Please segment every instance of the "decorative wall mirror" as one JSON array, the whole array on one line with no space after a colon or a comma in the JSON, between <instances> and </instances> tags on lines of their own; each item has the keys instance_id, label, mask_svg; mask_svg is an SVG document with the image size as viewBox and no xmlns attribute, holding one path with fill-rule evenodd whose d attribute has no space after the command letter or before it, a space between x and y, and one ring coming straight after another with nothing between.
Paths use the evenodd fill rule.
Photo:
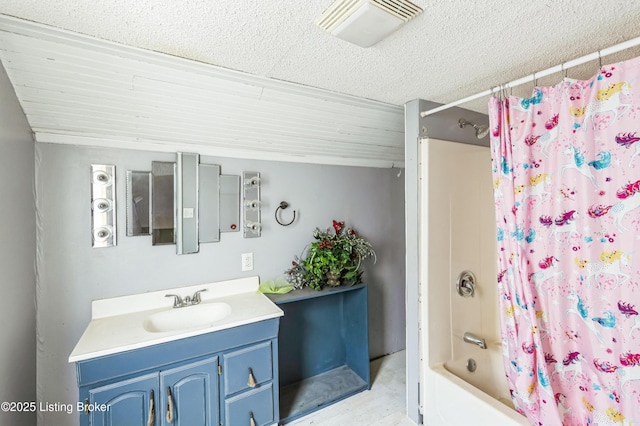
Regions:
<instances>
[{"instance_id":1,"label":"decorative wall mirror","mask_svg":"<svg viewBox=\"0 0 640 426\"><path fill-rule=\"evenodd\" d=\"M151 172L145 171L132 171L128 170L126 173L126 195L127 199L126 208L126 236L132 236L151 235Z\"/></svg>"},{"instance_id":2,"label":"decorative wall mirror","mask_svg":"<svg viewBox=\"0 0 640 426\"><path fill-rule=\"evenodd\" d=\"M212 164L199 164L199 242L202 243L216 242L220 241L220 213L222 209L221 198L221 185L220 166Z\"/></svg>"},{"instance_id":3,"label":"decorative wall mirror","mask_svg":"<svg viewBox=\"0 0 640 426\"><path fill-rule=\"evenodd\" d=\"M234 175L221 175L221 166L214 164L200 164L199 154L177 152L176 162L152 161L151 172L141 171L126 171L127 203L127 236L152 235L152 245L176 244L176 254L198 253L200 243L220 242L220 232L238 232L240 228L241 177ZM250 175L258 182L259 174L254 172ZM251 193L252 200L259 200L259 195ZM250 209L256 210L257 204ZM259 222L257 226L259 236Z\"/></svg>"},{"instance_id":4,"label":"decorative wall mirror","mask_svg":"<svg viewBox=\"0 0 640 426\"><path fill-rule=\"evenodd\" d=\"M175 244L175 224L174 201L175 197L174 176L175 163L171 162L160 162L154 161L152 164L152 245Z\"/></svg>"},{"instance_id":5,"label":"decorative wall mirror","mask_svg":"<svg viewBox=\"0 0 640 426\"><path fill-rule=\"evenodd\" d=\"M220 204L219 208L220 220L220 232L239 232L240 228L239 224L240 218L240 176L236 175L220 175L220 187L219 191L220 195Z\"/></svg>"},{"instance_id":6,"label":"decorative wall mirror","mask_svg":"<svg viewBox=\"0 0 640 426\"><path fill-rule=\"evenodd\" d=\"M176 250L177 254L184 254L195 253L199 251L198 226L199 213L198 208L199 186L198 182L199 178L199 154L177 152L175 184L176 192Z\"/></svg>"}]
</instances>

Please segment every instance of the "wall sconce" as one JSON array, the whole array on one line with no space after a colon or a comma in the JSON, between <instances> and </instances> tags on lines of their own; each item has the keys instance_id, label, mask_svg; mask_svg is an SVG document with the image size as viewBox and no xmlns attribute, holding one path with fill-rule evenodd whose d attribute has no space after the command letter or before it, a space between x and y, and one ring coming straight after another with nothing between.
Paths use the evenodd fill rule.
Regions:
<instances>
[{"instance_id":1,"label":"wall sconce","mask_svg":"<svg viewBox=\"0 0 640 426\"><path fill-rule=\"evenodd\" d=\"M243 189L243 201L244 221L243 234L244 238L251 238L260 237L261 233L261 216L260 207L261 203L260 198L260 174L257 172L243 172L243 178L244 182Z\"/></svg>"},{"instance_id":2,"label":"wall sconce","mask_svg":"<svg viewBox=\"0 0 640 426\"><path fill-rule=\"evenodd\" d=\"M91 164L91 186L92 190L91 207L91 217L92 247L96 248L103 247L110 247L116 245L116 200L115 177L115 165L103 165Z\"/></svg>"}]
</instances>

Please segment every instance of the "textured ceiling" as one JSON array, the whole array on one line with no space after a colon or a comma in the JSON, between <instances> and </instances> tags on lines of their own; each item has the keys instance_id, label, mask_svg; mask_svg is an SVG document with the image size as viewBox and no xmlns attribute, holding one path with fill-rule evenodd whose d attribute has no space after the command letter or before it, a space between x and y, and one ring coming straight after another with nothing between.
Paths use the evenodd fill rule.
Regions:
<instances>
[{"instance_id":1,"label":"textured ceiling","mask_svg":"<svg viewBox=\"0 0 640 426\"><path fill-rule=\"evenodd\" d=\"M3 0L0 6L1 13L113 41L276 79L293 82L397 105L416 98L446 103L632 38L640 36L640 1L546 0L547 1L515 0L504 2L485 0L414 0L425 12L374 47L364 49L330 36L315 25L315 21L333 0L185 0L170 2L163 0L104 0L97 2L82 0ZM597 63L569 71L570 78L585 78L596 72ZM638 55L640 51L636 50L603 59L607 63ZM486 99L463 106L481 112L485 111ZM555 84L561 77L549 76L539 84Z\"/></svg>"}]
</instances>

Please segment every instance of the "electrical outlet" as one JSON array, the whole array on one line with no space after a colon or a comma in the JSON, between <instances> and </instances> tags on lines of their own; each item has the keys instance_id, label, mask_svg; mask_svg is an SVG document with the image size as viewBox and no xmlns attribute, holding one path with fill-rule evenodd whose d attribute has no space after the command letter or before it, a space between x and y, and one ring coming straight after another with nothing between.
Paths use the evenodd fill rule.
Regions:
<instances>
[{"instance_id":1,"label":"electrical outlet","mask_svg":"<svg viewBox=\"0 0 640 426\"><path fill-rule=\"evenodd\" d=\"M252 271L253 269L253 253L243 253L242 256L242 271Z\"/></svg>"}]
</instances>

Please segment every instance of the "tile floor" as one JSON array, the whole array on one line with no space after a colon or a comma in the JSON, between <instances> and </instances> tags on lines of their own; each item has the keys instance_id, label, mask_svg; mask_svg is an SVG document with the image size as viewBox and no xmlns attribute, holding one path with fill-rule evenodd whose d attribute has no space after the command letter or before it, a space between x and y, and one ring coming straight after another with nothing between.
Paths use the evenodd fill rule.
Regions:
<instances>
[{"instance_id":1,"label":"tile floor","mask_svg":"<svg viewBox=\"0 0 640 426\"><path fill-rule=\"evenodd\" d=\"M371 390L362 392L316 412L291 422L287 426L305 426L309 425L334 426L412 426L416 425L406 416L405 400L406 402L405 375L406 365L405 350L378 359L371 362Z\"/></svg>"}]
</instances>

